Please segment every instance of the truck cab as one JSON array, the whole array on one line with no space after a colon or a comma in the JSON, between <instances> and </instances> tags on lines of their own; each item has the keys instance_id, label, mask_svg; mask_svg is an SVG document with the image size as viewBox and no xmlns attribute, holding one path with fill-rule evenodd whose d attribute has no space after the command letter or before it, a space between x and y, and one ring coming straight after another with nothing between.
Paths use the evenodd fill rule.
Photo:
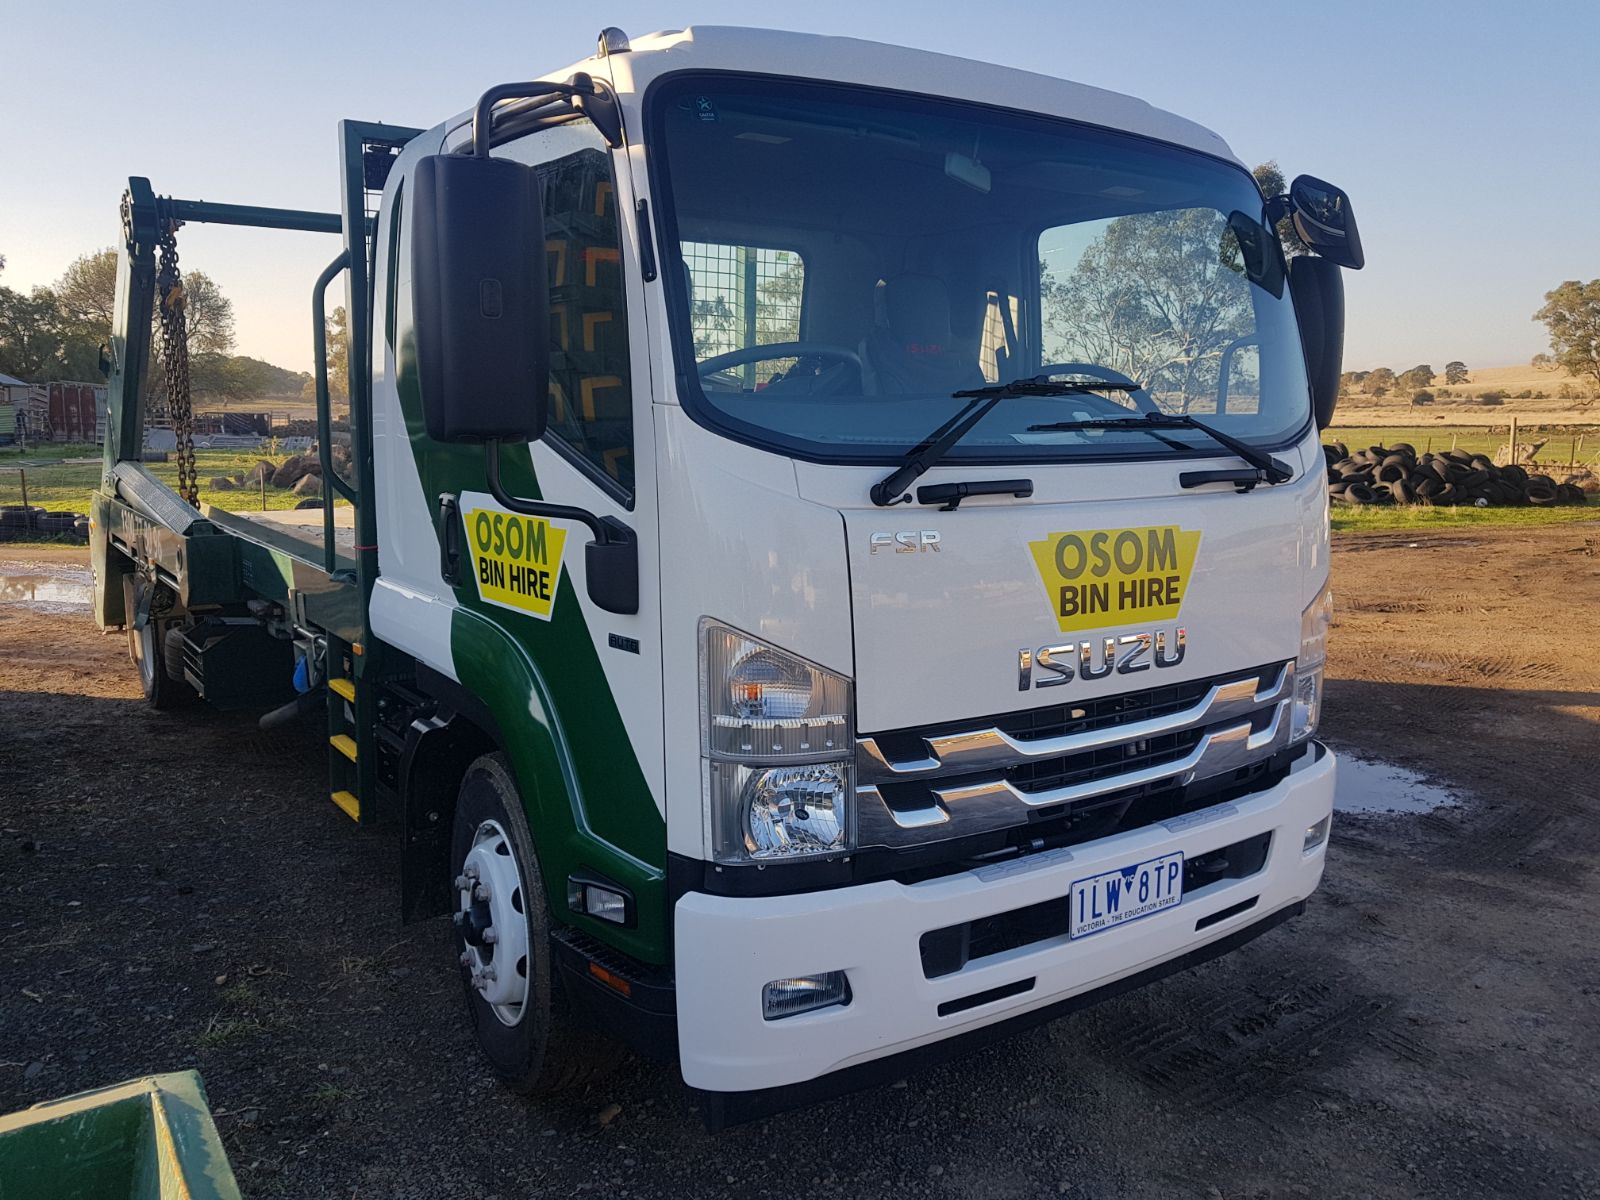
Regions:
<instances>
[{"instance_id":1,"label":"truck cab","mask_svg":"<svg viewBox=\"0 0 1600 1200\"><path fill-rule=\"evenodd\" d=\"M1326 472L1318 434L1331 412L1343 333L1338 267L1360 266L1359 238L1343 192L1304 177L1288 197L1267 197L1218 135L1131 97L1007 68L847 39L700 26L631 40L608 29L594 56L528 84L507 86L396 148L370 240L367 445L375 561L363 574L362 650L342 661L376 697L378 780L403 837L408 916L451 915L470 1017L492 1068L513 1087L545 1091L582 1076L614 1040L674 1058L716 1122L773 1111L1049 1018L1239 945L1300 912L1323 874L1336 763L1315 737L1329 609Z\"/></svg>"}]
</instances>

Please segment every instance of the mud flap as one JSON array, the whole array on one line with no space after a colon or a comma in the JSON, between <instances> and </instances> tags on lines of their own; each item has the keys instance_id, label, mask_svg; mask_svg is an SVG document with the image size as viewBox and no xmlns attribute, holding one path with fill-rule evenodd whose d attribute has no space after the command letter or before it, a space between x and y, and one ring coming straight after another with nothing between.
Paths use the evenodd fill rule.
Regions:
<instances>
[{"instance_id":1,"label":"mud flap","mask_svg":"<svg viewBox=\"0 0 1600 1200\"><path fill-rule=\"evenodd\" d=\"M450 913L454 907L449 875L450 842L458 789L467 766L485 748L474 730L461 729L452 716L431 715L413 720L407 731L406 746L401 761L401 791L404 815L401 850L401 921L407 924Z\"/></svg>"}]
</instances>

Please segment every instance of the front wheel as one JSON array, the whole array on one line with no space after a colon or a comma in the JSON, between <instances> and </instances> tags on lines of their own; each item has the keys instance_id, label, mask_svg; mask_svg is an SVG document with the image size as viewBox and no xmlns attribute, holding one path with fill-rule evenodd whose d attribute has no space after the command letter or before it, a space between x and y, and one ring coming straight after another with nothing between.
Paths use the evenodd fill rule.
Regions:
<instances>
[{"instance_id":1,"label":"front wheel","mask_svg":"<svg viewBox=\"0 0 1600 1200\"><path fill-rule=\"evenodd\" d=\"M453 935L471 1021L480 1047L497 1076L514 1090L528 1094L551 1094L598 1077L615 1067L622 1054L620 1045L577 1022L560 982L554 979L549 941L551 925L544 887L521 802L504 755L492 754L478 758L467 771L460 788L453 828L451 862L456 900Z\"/></svg>"}]
</instances>

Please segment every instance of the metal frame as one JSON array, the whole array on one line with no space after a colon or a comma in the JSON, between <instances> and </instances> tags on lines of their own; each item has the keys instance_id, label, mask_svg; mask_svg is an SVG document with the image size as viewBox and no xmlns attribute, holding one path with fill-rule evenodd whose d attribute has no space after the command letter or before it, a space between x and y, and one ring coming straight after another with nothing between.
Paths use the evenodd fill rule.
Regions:
<instances>
[{"instance_id":1,"label":"metal frame","mask_svg":"<svg viewBox=\"0 0 1600 1200\"><path fill-rule=\"evenodd\" d=\"M339 124L341 203L337 213L215 203L156 196L147 178L131 178L122 202L123 246L119 259L102 483L95 510L123 552L138 555L163 547L181 594L195 585L219 601L249 593L287 601L300 594L326 610L330 660L349 654L357 680L387 671L383 646L371 640L367 620L368 601L378 573L376 512L367 499L375 494L372 434L372 330L375 215L368 214L369 192L381 191L394 156L422 130L347 119ZM143 388L152 352L157 242L163 230L188 222L340 234L344 249L318 277L312 297L319 439L325 498L321 571L298 546L290 548L272 531L222 517L204 519L141 467L146 406ZM325 315L326 290L340 272L346 273L347 365L354 486L345 483L332 469ZM354 730L358 744L354 767L359 820L367 824L378 816L374 696L371 687L356 687ZM335 545L331 502L336 495L349 499L355 510L356 540L353 559L340 555ZM119 622L121 601L108 589L96 598L96 614L102 626ZM217 553L190 558L197 542L215 545ZM199 579L186 578L202 558L210 564Z\"/></svg>"}]
</instances>

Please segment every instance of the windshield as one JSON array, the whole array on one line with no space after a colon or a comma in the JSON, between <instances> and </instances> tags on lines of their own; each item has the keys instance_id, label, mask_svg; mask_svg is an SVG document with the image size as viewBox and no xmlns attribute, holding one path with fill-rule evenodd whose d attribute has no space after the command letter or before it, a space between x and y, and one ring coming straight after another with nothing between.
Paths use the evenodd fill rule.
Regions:
<instances>
[{"instance_id":1,"label":"windshield","mask_svg":"<svg viewBox=\"0 0 1600 1200\"><path fill-rule=\"evenodd\" d=\"M1304 365L1276 237L1264 225L1262 194L1244 169L1196 152L1092 127L900 94L727 75L686 75L663 83L653 97L658 199L683 401L699 419L746 440L821 461L893 461L961 408L955 391L1039 375L1138 383L1142 392L1011 399L997 406L950 451L949 462L1170 455L1173 448L1131 431L1029 431L1029 425L1155 409L1198 415L1252 445L1285 446L1311 419ZM1211 455L1216 445L1194 431L1175 431L1170 439Z\"/></svg>"}]
</instances>

